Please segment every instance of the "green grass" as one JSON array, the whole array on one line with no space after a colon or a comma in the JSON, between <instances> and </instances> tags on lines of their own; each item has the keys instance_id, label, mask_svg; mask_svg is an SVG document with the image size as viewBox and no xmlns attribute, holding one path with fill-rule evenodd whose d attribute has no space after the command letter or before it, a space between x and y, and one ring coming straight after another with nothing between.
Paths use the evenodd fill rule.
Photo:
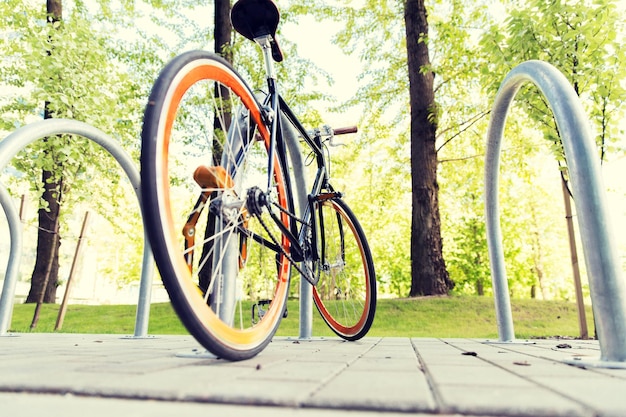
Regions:
<instances>
[{"instance_id":1,"label":"green grass","mask_svg":"<svg viewBox=\"0 0 626 417\"><path fill-rule=\"evenodd\" d=\"M486 297L455 296L451 297L425 297L413 299L379 299L374 325L367 336L406 337L497 338L497 329L493 299ZM513 318L516 338L539 338L557 336L575 337L579 335L577 312L575 304L562 301L512 300ZM131 305L89 306L69 305L62 329L63 333L93 333L134 334L136 307ZM149 334L188 334L167 302L151 305L149 328ZM29 332L35 305L15 305L11 328L13 332ZM283 321L277 334L281 336L299 336L299 326L298 301L288 301L289 315ZM59 305L44 305L35 332L53 332L59 309ZM314 311L313 336L332 336L333 334L322 321L318 314ZM590 307L586 307L589 334L593 336L593 321Z\"/></svg>"}]
</instances>

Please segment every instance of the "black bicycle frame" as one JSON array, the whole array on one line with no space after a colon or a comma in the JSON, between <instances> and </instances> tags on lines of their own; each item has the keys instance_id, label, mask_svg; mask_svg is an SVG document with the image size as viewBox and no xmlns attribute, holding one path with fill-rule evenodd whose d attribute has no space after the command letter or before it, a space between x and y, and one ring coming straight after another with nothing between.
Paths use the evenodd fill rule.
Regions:
<instances>
[{"instance_id":1,"label":"black bicycle frame","mask_svg":"<svg viewBox=\"0 0 626 417\"><path fill-rule=\"evenodd\" d=\"M293 201L290 202L290 216L298 220L291 222L289 227L282 222L279 217L269 212L274 221L291 243L291 255L294 261L313 260L319 259L317 240L316 224L318 220L314 214L317 203L329 198L339 197L340 193L335 193L329 183L321 139L321 135L317 134L312 137L300 122L286 102L277 92L274 84L270 81L270 93L265 99L264 108L269 110L267 119L270 136L270 148L267 153L270 155L268 183L273 172L274 156L277 152L282 161L286 161L286 145L283 139L280 114L285 116L287 120L294 128L314 154L317 167L314 183L308 196L308 202L301 219L295 215ZM306 240L307 227L311 227L311 246L316 249L311 252L312 258L307 259L304 244ZM320 195L322 189L329 189L329 193ZM298 228L298 223L302 223L302 227ZM285 179L290 182L288 174ZM291 188L291 184L287 185Z\"/></svg>"}]
</instances>

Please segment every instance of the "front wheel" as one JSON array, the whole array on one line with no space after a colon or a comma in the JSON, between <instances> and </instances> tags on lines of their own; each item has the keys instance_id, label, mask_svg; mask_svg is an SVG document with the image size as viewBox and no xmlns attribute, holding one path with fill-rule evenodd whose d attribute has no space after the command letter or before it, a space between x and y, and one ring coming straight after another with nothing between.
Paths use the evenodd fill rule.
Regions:
<instances>
[{"instance_id":1,"label":"front wheel","mask_svg":"<svg viewBox=\"0 0 626 417\"><path fill-rule=\"evenodd\" d=\"M371 253L364 233L354 214L342 199L332 198L317 203L318 248L320 257L315 268L320 278L313 291L314 302L324 321L337 335L347 340L358 340L367 334L374 320L376 305L376 282L374 266Z\"/></svg>"},{"instance_id":2,"label":"front wheel","mask_svg":"<svg viewBox=\"0 0 626 417\"><path fill-rule=\"evenodd\" d=\"M164 68L153 88L145 112L142 134L141 167L141 193L145 224L158 268L175 310L190 333L206 348L219 357L231 360L247 359L259 353L270 341L284 314L290 276L289 243L269 216L267 208L251 210L251 191L260 190L271 199L273 210L285 214L292 208L287 172L281 159L276 156L273 164L268 165L270 138L261 116L260 105L248 86L225 60L206 51L191 51L177 57ZM289 216L278 214L289 228ZM274 172L267 173L270 165Z\"/></svg>"}]
</instances>

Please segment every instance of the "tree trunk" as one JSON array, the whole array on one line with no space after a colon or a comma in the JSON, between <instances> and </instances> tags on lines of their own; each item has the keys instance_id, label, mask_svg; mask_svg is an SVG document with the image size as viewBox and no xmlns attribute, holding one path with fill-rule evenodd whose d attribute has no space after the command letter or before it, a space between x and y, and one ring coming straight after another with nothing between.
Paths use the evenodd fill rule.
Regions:
<instances>
[{"instance_id":1,"label":"tree trunk","mask_svg":"<svg viewBox=\"0 0 626 417\"><path fill-rule=\"evenodd\" d=\"M230 0L215 0L214 9L214 52L218 54L228 61L232 63L233 57L231 45L232 37L232 27L230 21ZM211 284L212 266L213 240L205 239L207 242L203 247L201 259L207 258L207 261L199 272L199 286L205 293ZM230 114L224 114L224 121L220 120L216 115L214 122L214 129L220 129L226 131L230 125ZM205 231L205 238L213 235L216 225L216 216L208 215L207 223ZM215 97L220 98L227 101L230 95L230 91L222 86L216 86ZM221 162L221 150L216 142L213 152L213 164L218 166ZM212 193L211 199L215 198L215 193Z\"/></svg>"},{"instance_id":2,"label":"tree trunk","mask_svg":"<svg viewBox=\"0 0 626 417\"><path fill-rule=\"evenodd\" d=\"M586 314L580 272L577 249L571 202L571 197L567 183L567 180L561 175L562 190L564 201L566 220L568 231L569 241L571 260L577 305L578 313L580 336L581 339L588 339L588 332Z\"/></svg>"},{"instance_id":3,"label":"tree trunk","mask_svg":"<svg viewBox=\"0 0 626 417\"><path fill-rule=\"evenodd\" d=\"M49 182L52 177L53 173L49 171L42 171L42 179L45 188L42 199L48 202L48 210L40 208L38 214L38 235L36 261L31 280L31 286L25 303L35 303L39 301L41 294L45 286L45 294L43 300L46 303L54 303L56 300L56 290L58 286L58 275L59 265L58 258L60 242L60 236L57 229L57 220L60 214L60 203L61 197L58 191L63 183Z\"/></svg>"},{"instance_id":4,"label":"tree trunk","mask_svg":"<svg viewBox=\"0 0 626 417\"><path fill-rule=\"evenodd\" d=\"M437 157L435 143L437 109L434 98L434 75L430 68L427 40L428 32L427 13L423 0L405 0L405 19L410 90L411 122L412 223L411 228L411 258L412 280L410 296L447 294L454 284L450 279L443 259L438 200L437 165Z\"/></svg>"},{"instance_id":5,"label":"tree trunk","mask_svg":"<svg viewBox=\"0 0 626 417\"><path fill-rule=\"evenodd\" d=\"M214 51L229 62L233 63L233 54L231 46L232 36L232 26L230 20L230 0L215 0L214 11L215 20L214 29ZM221 91L215 91L215 97L226 101L230 95L228 89L223 87L216 87L221 89ZM222 122L226 125L220 127L226 131L230 125L230 115L223 115L227 119ZM220 121L216 120L213 126L220 126ZM216 163L220 163L217 159Z\"/></svg>"},{"instance_id":6,"label":"tree trunk","mask_svg":"<svg viewBox=\"0 0 626 417\"><path fill-rule=\"evenodd\" d=\"M34 303L39 301L41 293L45 291L43 302L53 304L56 300L56 290L58 286L58 272L59 266L58 257L60 242L60 236L56 231L57 220L60 214L61 202L61 196L63 181L51 171L42 170L42 181L45 187L41 198L48 203L48 209L40 208L38 215L38 237L36 261L31 280L31 286L25 303ZM47 0L46 4L49 24L60 21L62 17L62 0ZM47 102L44 109L44 119L52 118L52 115ZM48 54L54 53L52 50L48 50ZM49 276L47 276L50 262Z\"/></svg>"},{"instance_id":7,"label":"tree trunk","mask_svg":"<svg viewBox=\"0 0 626 417\"><path fill-rule=\"evenodd\" d=\"M541 237L539 231L539 226L536 214L536 209L533 203L531 207L531 216L533 228L531 232L532 238L533 266L533 272L535 273L540 290L543 301L547 299L547 292L544 283L543 249L541 243ZM533 284L533 289L531 289L531 298L535 298L536 290Z\"/></svg>"},{"instance_id":8,"label":"tree trunk","mask_svg":"<svg viewBox=\"0 0 626 417\"><path fill-rule=\"evenodd\" d=\"M230 21L230 12L231 8L230 4L230 0L215 0L215 9L214 44L214 51L219 54L228 61L232 62L233 57L231 45L232 35L232 29Z\"/></svg>"}]
</instances>

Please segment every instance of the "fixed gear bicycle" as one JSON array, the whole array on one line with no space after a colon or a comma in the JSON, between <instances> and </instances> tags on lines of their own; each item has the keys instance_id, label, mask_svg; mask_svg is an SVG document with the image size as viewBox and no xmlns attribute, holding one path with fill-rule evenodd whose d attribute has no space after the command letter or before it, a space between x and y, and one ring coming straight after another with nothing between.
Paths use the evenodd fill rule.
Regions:
<instances>
[{"instance_id":1,"label":"fixed gear bicycle","mask_svg":"<svg viewBox=\"0 0 626 417\"><path fill-rule=\"evenodd\" d=\"M314 302L323 319L336 334L347 340L357 340L367 333L373 322L376 304L376 278L371 253L362 228L340 193L331 186L328 176L327 143L337 134L350 133L355 129L305 129L277 91L274 63L284 59L276 38L280 12L272 0L240 0L232 7L231 20L236 31L259 44L263 52L267 77L267 94L256 94L226 60L208 51L190 51L175 58L163 69L153 87L144 115L141 156L141 191L145 225L158 269L175 310L190 333L208 350L219 357L230 360L247 359L261 352L270 341L285 314L291 274L294 270L312 284ZM296 210L294 175L304 175L289 165L289 140L300 140L314 155L317 171L307 201Z\"/></svg>"}]
</instances>

